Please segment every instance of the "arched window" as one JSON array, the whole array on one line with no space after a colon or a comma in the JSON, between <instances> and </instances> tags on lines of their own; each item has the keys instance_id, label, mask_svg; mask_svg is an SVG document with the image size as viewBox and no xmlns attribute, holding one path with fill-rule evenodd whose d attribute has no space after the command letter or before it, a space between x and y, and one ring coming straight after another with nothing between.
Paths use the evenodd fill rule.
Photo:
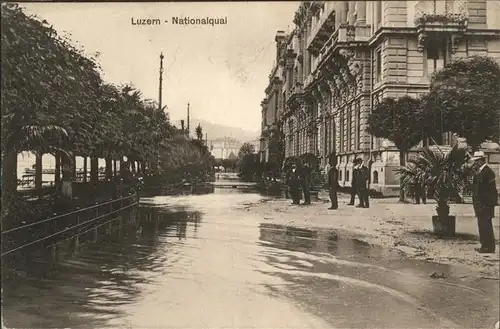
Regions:
<instances>
[{"instance_id":1,"label":"arched window","mask_svg":"<svg viewBox=\"0 0 500 329\"><path fill-rule=\"evenodd\" d=\"M373 182L374 184L378 184L378 171L374 171L373 174Z\"/></svg>"}]
</instances>

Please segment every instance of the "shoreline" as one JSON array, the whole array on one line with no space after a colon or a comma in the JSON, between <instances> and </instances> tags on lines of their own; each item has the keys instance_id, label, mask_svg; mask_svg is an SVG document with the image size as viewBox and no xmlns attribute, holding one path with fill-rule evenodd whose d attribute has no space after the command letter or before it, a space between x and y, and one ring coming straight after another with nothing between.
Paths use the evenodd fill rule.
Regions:
<instances>
[{"instance_id":1,"label":"shoreline","mask_svg":"<svg viewBox=\"0 0 500 329\"><path fill-rule=\"evenodd\" d=\"M349 196L345 194L339 194L339 210L328 210L329 200L326 192L320 191L319 200L314 202L309 206L290 206L291 201L286 199L266 199L259 202L244 205L244 209L262 218L267 223L284 225L307 229L335 229L344 231L353 237L367 243L401 251L408 258L445 264L463 266L477 273L478 277L485 279L499 280L500 272L499 248L498 244L500 227L499 222L499 207L496 207L493 223L497 246L495 254L479 254L475 250L479 245L476 219L473 213L472 205L466 204L450 204L450 215L457 215L456 224L456 236L452 238L439 238L432 234L432 222L431 217L435 212L435 202L419 205L398 203L397 198L377 199L370 199L370 208L366 209L347 206Z\"/></svg>"}]
</instances>

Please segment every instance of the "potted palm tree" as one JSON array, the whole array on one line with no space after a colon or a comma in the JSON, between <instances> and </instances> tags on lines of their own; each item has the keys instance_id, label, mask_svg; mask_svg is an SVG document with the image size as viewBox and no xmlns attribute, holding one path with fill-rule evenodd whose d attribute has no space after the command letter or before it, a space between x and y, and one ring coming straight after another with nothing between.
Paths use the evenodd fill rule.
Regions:
<instances>
[{"instance_id":1,"label":"potted palm tree","mask_svg":"<svg viewBox=\"0 0 500 329\"><path fill-rule=\"evenodd\" d=\"M468 153L466 149L455 145L450 151L446 152L439 149L433 149L425 148L424 151L408 161L406 165L398 170L398 174L401 176L402 182L401 186L408 195L414 195L416 190L423 181L428 189L428 195L437 202L436 213L438 214L432 217L433 229L436 234L443 236L451 236L455 235L455 230L456 216L450 216L450 211L449 202L461 196L463 189L466 185L471 172L467 165L469 157Z\"/></svg>"}]
</instances>

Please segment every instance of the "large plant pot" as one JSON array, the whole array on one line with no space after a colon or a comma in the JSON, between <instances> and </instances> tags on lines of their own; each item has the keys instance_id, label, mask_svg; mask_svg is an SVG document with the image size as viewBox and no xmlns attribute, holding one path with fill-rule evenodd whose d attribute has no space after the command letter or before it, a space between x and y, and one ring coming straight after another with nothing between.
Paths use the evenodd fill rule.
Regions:
<instances>
[{"instance_id":1,"label":"large plant pot","mask_svg":"<svg viewBox=\"0 0 500 329\"><path fill-rule=\"evenodd\" d=\"M455 236L456 221L456 217L454 216L448 216L444 217L436 216L432 216L433 229L435 234L442 236Z\"/></svg>"}]
</instances>

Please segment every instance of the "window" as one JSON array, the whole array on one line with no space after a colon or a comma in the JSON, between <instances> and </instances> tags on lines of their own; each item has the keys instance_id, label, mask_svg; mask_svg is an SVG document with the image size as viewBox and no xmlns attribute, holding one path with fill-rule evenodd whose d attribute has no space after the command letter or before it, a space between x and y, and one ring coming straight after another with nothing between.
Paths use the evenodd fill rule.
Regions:
<instances>
[{"instance_id":1,"label":"window","mask_svg":"<svg viewBox=\"0 0 500 329\"><path fill-rule=\"evenodd\" d=\"M342 181L342 175L343 171L341 170L339 170L339 181Z\"/></svg>"},{"instance_id":2,"label":"window","mask_svg":"<svg viewBox=\"0 0 500 329\"><path fill-rule=\"evenodd\" d=\"M380 82L382 79L382 64L381 49L377 49L375 53L375 80L376 82Z\"/></svg>"},{"instance_id":3,"label":"window","mask_svg":"<svg viewBox=\"0 0 500 329\"><path fill-rule=\"evenodd\" d=\"M279 93L276 91L274 94L274 116L275 120L277 119L279 104Z\"/></svg>"},{"instance_id":4,"label":"window","mask_svg":"<svg viewBox=\"0 0 500 329\"><path fill-rule=\"evenodd\" d=\"M336 139L335 132L335 122L333 117L330 122L330 128L331 126L330 133L330 138L329 136L330 144L330 152L332 152L334 151L336 146L335 145L335 137Z\"/></svg>"},{"instance_id":5,"label":"window","mask_svg":"<svg viewBox=\"0 0 500 329\"><path fill-rule=\"evenodd\" d=\"M447 51L446 53L447 47L447 42L444 40L433 40L427 44L426 49L426 68L427 76L431 77L434 73L443 68L446 63Z\"/></svg>"},{"instance_id":6,"label":"window","mask_svg":"<svg viewBox=\"0 0 500 329\"><path fill-rule=\"evenodd\" d=\"M355 108L356 114L356 150L360 150L361 148L361 114L360 103L359 99L356 103L356 110Z\"/></svg>"},{"instance_id":7,"label":"window","mask_svg":"<svg viewBox=\"0 0 500 329\"><path fill-rule=\"evenodd\" d=\"M352 149L352 109L352 105L349 105L347 115L347 151L351 151Z\"/></svg>"},{"instance_id":8,"label":"window","mask_svg":"<svg viewBox=\"0 0 500 329\"><path fill-rule=\"evenodd\" d=\"M342 109L340 113L340 152L344 152L344 115L344 110Z\"/></svg>"},{"instance_id":9,"label":"window","mask_svg":"<svg viewBox=\"0 0 500 329\"><path fill-rule=\"evenodd\" d=\"M329 129L327 121L324 121L323 126L324 127L323 134L323 139L324 145L323 144L324 151L324 153L327 157L329 153L328 145L328 141Z\"/></svg>"},{"instance_id":10,"label":"window","mask_svg":"<svg viewBox=\"0 0 500 329\"><path fill-rule=\"evenodd\" d=\"M296 134L295 141L295 155L299 155L299 154L300 148L299 150L300 144L299 146L300 142L300 136L298 131L294 134Z\"/></svg>"},{"instance_id":11,"label":"window","mask_svg":"<svg viewBox=\"0 0 500 329\"><path fill-rule=\"evenodd\" d=\"M350 174L348 169L346 172L345 181L349 181L349 178Z\"/></svg>"},{"instance_id":12,"label":"window","mask_svg":"<svg viewBox=\"0 0 500 329\"><path fill-rule=\"evenodd\" d=\"M378 178L379 180L378 176L378 173L379 172L375 171L373 173L373 184L378 184Z\"/></svg>"},{"instance_id":13,"label":"window","mask_svg":"<svg viewBox=\"0 0 500 329\"><path fill-rule=\"evenodd\" d=\"M307 71L307 75L311 73L312 72L313 56L315 56L309 53L308 58L308 64Z\"/></svg>"}]
</instances>

